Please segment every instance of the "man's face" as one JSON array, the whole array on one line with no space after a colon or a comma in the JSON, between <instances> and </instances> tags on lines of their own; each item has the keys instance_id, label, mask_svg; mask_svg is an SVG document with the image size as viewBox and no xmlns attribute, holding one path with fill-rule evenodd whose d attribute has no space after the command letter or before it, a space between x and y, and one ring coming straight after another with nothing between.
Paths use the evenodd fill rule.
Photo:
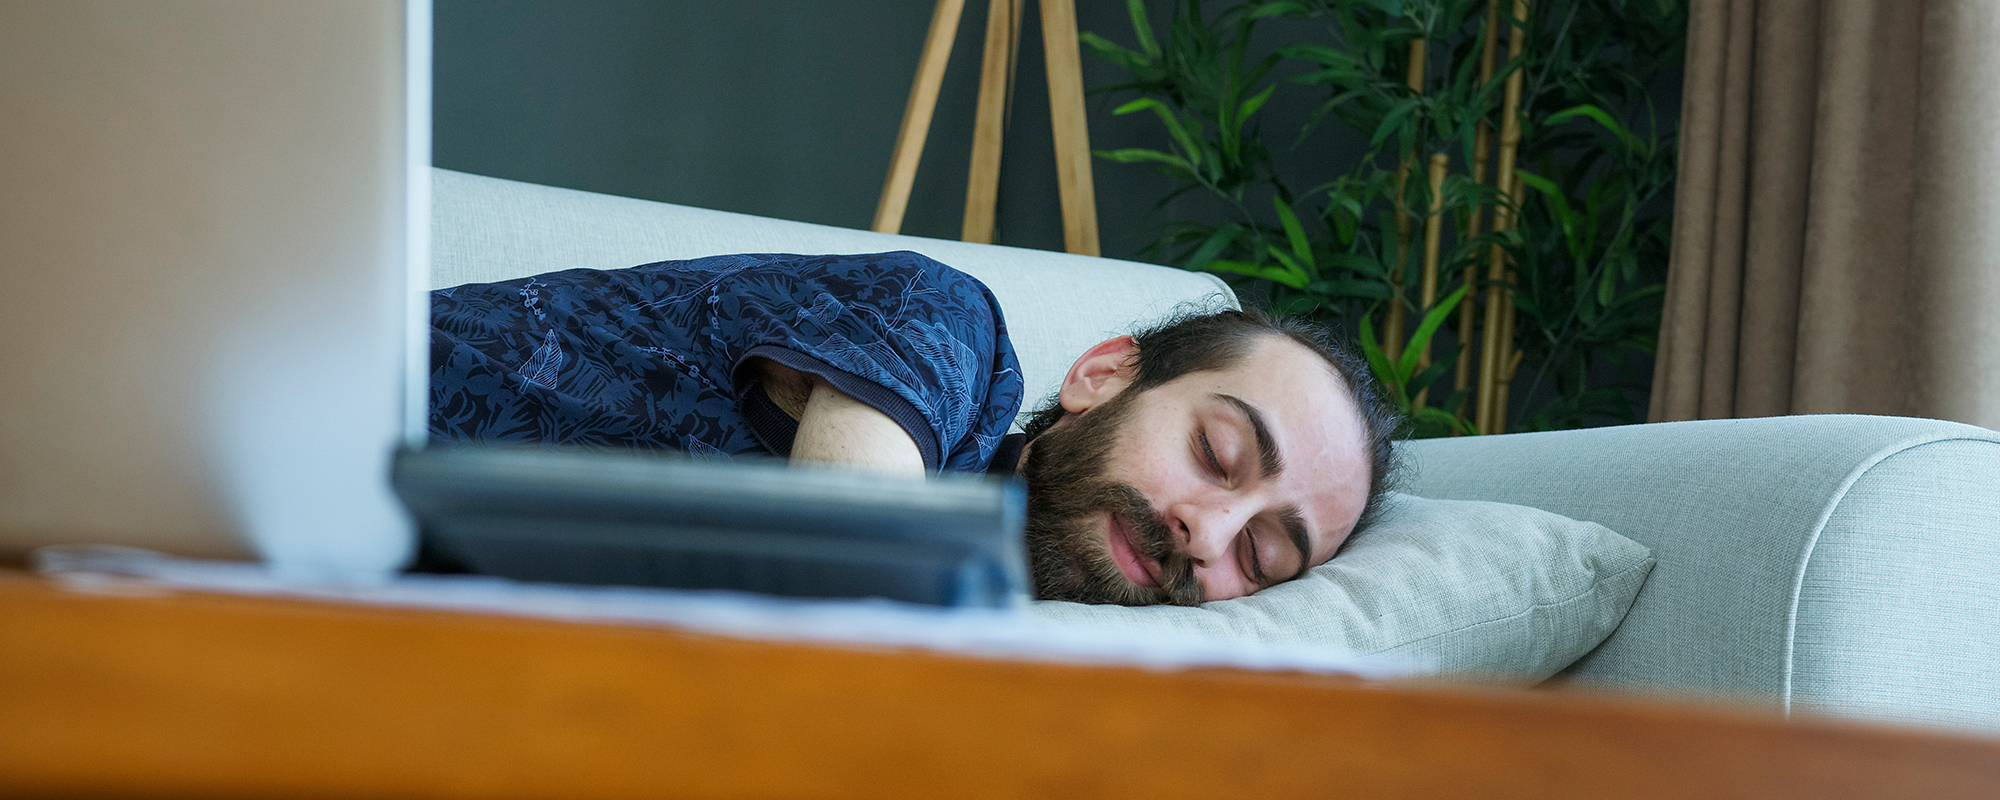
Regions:
<instances>
[{"instance_id":1,"label":"man's face","mask_svg":"<svg viewBox=\"0 0 2000 800\"><path fill-rule=\"evenodd\" d=\"M1062 405L1074 412L1031 443L1021 472L1029 486L1027 539L1038 597L1089 602L1192 604L1242 596L1297 576L1328 559L1351 532L1367 498L1370 470L1365 433L1358 410L1342 383L1319 356L1282 336L1265 336L1231 369L1190 373L1143 392L1127 392L1129 372L1077 390L1066 381Z\"/></svg>"}]
</instances>

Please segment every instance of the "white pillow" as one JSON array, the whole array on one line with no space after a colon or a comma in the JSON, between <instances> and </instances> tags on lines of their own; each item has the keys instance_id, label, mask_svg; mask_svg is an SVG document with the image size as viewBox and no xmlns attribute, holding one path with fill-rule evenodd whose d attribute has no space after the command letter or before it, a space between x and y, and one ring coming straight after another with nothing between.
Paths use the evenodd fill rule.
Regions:
<instances>
[{"instance_id":1,"label":"white pillow","mask_svg":"<svg viewBox=\"0 0 2000 800\"><path fill-rule=\"evenodd\" d=\"M1577 521L1535 508L1488 502L1434 500L1392 493L1374 525L1359 533L1340 555L1298 579L1246 597L1189 607L1156 606L1139 608L1046 601L1032 603L1029 614L1044 621L1179 632L1234 639L1333 646L1364 654L1386 654L1413 659L1443 672L1535 682L1550 676L1590 651L1617 627L1655 562L1648 549L1595 523Z\"/></svg>"}]
</instances>

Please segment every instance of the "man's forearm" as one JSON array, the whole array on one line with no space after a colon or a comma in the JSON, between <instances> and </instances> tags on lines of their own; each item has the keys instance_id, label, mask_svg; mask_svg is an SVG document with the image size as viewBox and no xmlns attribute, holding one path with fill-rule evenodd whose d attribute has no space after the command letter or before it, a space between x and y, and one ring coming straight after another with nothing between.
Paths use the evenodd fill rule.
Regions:
<instances>
[{"instance_id":1,"label":"man's forearm","mask_svg":"<svg viewBox=\"0 0 2000 800\"><path fill-rule=\"evenodd\" d=\"M791 457L794 461L810 461L880 473L921 477L924 473L922 456L911 436L887 415L849 396L822 380L815 378L809 398L799 419L798 433L792 444Z\"/></svg>"},{"instance_id":2,"label":"man's forearm","mask_svg":"<svg viewBox=\"0 0 2000 800\"><path fill-rule=\"evenodd\" d=\"M759 357L753 364L767 396L783 411L799 423L791 448L791 459L889 474L921 476L924 472L921 454L911 436L887 415L847 395L820 378Z\"/></svg>"}]
</instances>

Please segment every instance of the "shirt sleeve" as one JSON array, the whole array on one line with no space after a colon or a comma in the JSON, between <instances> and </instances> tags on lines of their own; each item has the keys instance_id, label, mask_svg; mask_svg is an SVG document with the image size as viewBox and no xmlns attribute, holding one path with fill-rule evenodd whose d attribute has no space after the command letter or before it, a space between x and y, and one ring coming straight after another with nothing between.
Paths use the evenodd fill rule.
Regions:
<instances>
[{"instance_id":1,"label":"shirt sleeve","mask_svg":"<svg viewBox=\"0 0 2000 800\"><path fill-rule=\"evenodd\" d=\"M881 254L821 256L763 255L753 265L731 275L718 303L717 318L733 320L739 349L732 367L736 393L745 405L745 417L774 453L787 453L796 429L783 414L756 413L768 404L747 361L758 356L824 379L835 388L889 416L913 438L929 471L986 471L1021 403L1024 386L999 305L979 281L920 254L901 251Z\"/></svg>"},{"instance_id":2,"label":"shirt sleeve","mask_svg":"<svg viewBox=\"0 0 2000 800\"><path fill-rule=\"evenodd\" d=\"M816 376L887 415L911 436L930 471L985 471L1021 402L1023 383L999 307L984 284L915 252L863 255L744 254L652 263L618 270L573 269L491 284L473 284L432 292L431 436L440 440L534 442L684 451L704 458L789 454L797 426L764 392L748 362L759 356Z\"/></svg>"}]
</instances>

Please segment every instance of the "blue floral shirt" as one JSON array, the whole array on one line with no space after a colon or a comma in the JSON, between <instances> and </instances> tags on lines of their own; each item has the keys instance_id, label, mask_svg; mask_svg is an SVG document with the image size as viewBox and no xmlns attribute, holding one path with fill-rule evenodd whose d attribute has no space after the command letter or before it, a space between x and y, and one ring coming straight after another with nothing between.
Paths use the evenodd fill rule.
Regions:
<instances>
[{"instance_id":1,"label":"blue floral shirt","mask_svg":"<svg viewBox=\"0 0 2000 800\"><path fill-rule=\"evenodd\" d=\"M1024 383L996 300L978 280L914 252L862 255L748 254L656 263L612 271L577 269L496 283L466 285L432 292L431 438L444 441L560 443L647 450L672 449L703 456L788 455L797 424L765 395L748 361L759 356L823 378L841 391L885 413L912 435L929 470L984 472L991 466L1009 471L1019 443L1002 441L1021 403Z\"/></svg>"}]
</instances>

